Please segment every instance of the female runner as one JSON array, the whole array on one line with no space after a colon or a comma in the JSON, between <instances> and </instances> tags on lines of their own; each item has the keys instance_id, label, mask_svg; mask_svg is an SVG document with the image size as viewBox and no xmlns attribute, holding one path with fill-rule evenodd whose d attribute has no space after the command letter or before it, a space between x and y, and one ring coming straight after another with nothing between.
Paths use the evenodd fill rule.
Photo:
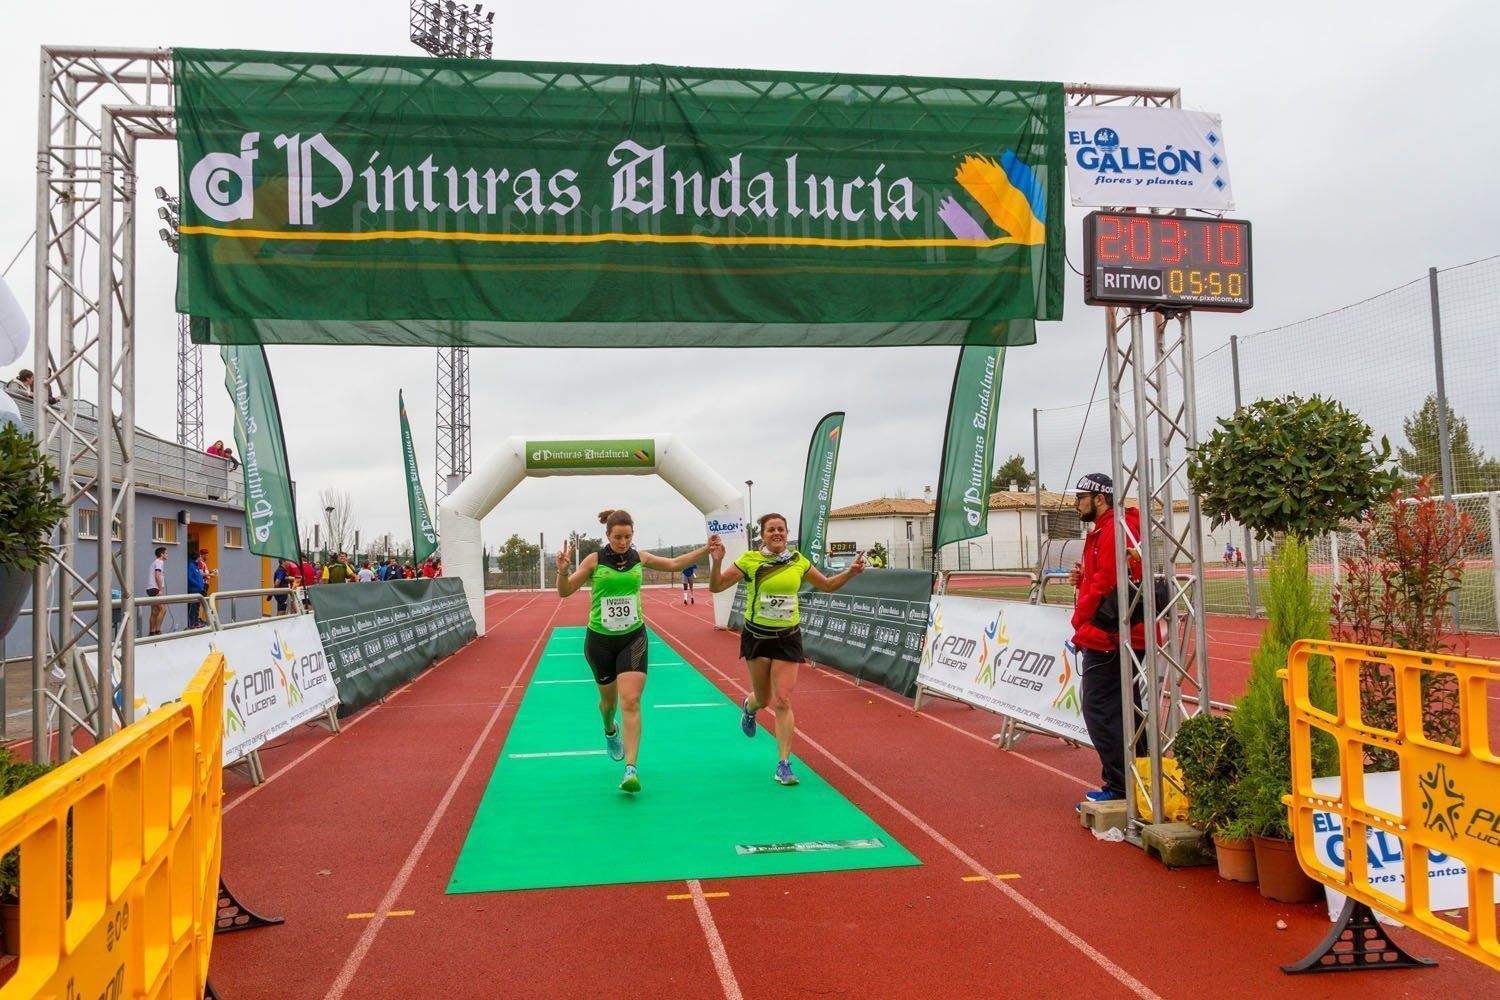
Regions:
<instances>
[{"instance_id":1,"label":"female runner","mask_svg":"<svg viewBox=\"0 0 1500 1000\"><path fill-rule=\"evenodd\" d=\"M625 510L606 510L599 515L606 529L606 546L582 559L576 571L567 573L573 550L566 542L557 556L559 596L566 599L586 583L591 585L591 606L583 650L599 690L599 704L607 751L613 760L626 762L620 789L634 794L642 789L636 766L642 726L640 704L647 672L647 640L640 599L643 566L675 574L696 561L709 549L707 545L670 559L632 548L633 520ZM622 716L616 725L616 706Z\"/></svg>"},{"instance_id":2,"label":"female runner","mask_svg":"<svg viewBox=\"0 0 1500 1000\"><path fill-rule=\"evenodd\" d=\"M781 514L769 513L758 519L763 546L740 556L727 571L721 568L726 549L716 536L710 539L710 591L715 594L747 580L747 589L740 655L748 664L754 693L742 703L741 729L748 738L756 734L755 712L769 704L774 713L778 760L774 778L784 786L799 783L789 763L795 724L791 701L800 663L804 660L797 595L804 578L820 591L833 593L866 568L862 552L848 568L831 578L824 575L803 555L787 548L787 521Z\"/></svg>"}]
</instances>

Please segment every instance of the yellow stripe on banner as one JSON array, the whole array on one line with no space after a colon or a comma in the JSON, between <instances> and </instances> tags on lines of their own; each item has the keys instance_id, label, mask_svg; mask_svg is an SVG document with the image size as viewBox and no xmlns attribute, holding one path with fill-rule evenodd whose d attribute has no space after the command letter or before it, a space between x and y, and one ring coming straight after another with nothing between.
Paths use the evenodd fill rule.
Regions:
<instances>
[{"instance_id":1,"label":"yellow stripe on banner","mask_svg":"<svg viewBox=\"0 0 1500 1000\"><path fill-rule=\"evenodd\" d=\"M703 898L707 899L726 898L731 894L725 890L720 892L706 892L702 893ZM670 894L666 896L666 900L673 901L690 900L694 898L690 892L683 894Z\"/></svg>"},{"instance_id":2,"label":"yellow stripe on banner","mask_svg":"<svg viewBox=\"0 0 1500 1000\"><path fill-rule=\"evenodd\" d=\"M982 875L970 875L962 877L962 881L969 882L987 882L992 881L990 877ZM1019 874L1015 873L1007 873L1003 874L996 874L993 878L996 880L1015 880L1020 878Z\"/></svg>"},{"instance_id":3,"label":"yellow stripe on banner","mask_svg":"<svg viewBox=\"0 0 1500 1000\"><path fill-rule=\"evenodd\" d=\"M636 234L617 232L586 234L471 233L422 230L381 230L365 232L298 232L232 228L206 225L187 225L179 227L179 235L209 235L227 238L290 241L322 241L363 242L387 240L425 240L469 242L568 244L589 244L610 242L744 246L803 246L843 248L989 248L1006 245L1017 245L1024 242L1010 235L984 240L960 239L892 239L870 238L843 239L785 236L718 236L694 234Z\"/></svg>"},{"instance_id":4,"label":"yellow stripe on banner","mask_svg":"<svg viewBox=\"0 0 1500 1000\"><path fill-rule=\"evenodd\" d=\"M399 911L390 911L385 915L388 917L405 917L414 915L415 910L401 910ZM370 912L363 913L351 913L347 915L347 919L373 919L376 913Z\"/></svg>"}]
</instances>

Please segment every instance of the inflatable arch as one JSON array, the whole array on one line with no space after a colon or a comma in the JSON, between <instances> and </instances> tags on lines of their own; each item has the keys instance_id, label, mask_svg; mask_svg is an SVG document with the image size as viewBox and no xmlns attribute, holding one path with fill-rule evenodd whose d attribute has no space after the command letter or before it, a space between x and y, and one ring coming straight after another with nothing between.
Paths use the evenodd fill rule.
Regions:
<instances>
[{"instance_id":1,"label":"inflatable arch","mask_svg":"<svg viewBox=\"0 0 1500 1000\"><path fill-rule=\"evenodd\" d=\"M674 435L661 434L632 438L548 440L511 437L439 504L440 553L445 574L460 577L480 635L485 632L483 561L480 522L525 478L546 476L657 475L704 514L706 533L719 533L726 548L726 559L732 560L747 549L744 496ZM714 596L716 625L726 627L734 592L730 590Z\"/></svg>"}]
</instances>

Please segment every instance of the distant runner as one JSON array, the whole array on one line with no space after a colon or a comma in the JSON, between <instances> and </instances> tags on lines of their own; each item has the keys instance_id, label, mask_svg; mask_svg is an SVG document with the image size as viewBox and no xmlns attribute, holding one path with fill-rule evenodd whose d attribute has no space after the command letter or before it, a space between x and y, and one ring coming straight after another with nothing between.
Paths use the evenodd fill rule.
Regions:
<instances>
[{"instance_id":1,"label":"distant runner","mask_svg":"<svg viewBox=\"0 0 1500 1000\"><path fill-rule=\"evenodd\" d=\"M693 563L684 568L682 572L683 600L684 604L694 604L694 583L697 566L697 563Z\"/></svg>"},{"instance_id":2,"label":"distant runner","mask_svg":"<svg viewBox=\"0 0 1500 1000\"><path fill-rule=\"evenodd\" d=\"M787 521L781 514L771 513L758 519L764 547L744 553L727 570L720 568L726 551L717 536L710 539L710 592L718 593L747 580L747 589L740 655L747 662L754 693L742 703L741 730L748 738L756 735L756 711L768 705L774 712L778 760L774 778L784 786L799 783L789 763L795 723L791 702L800 664L804 658L797 593L804 579L823 592L837 591L865 569L864 553L858 553L853 564L829 579L802 555L787 548Z\"/></svg>"},{"instance_id":3,"label":"distant runner","mask_svg":"<svg viewBox=\"0 0 1500 1000\"><path fill-rule=\"evenodd\" d=\"M599 518L606 527L606 546L584 558L570 576L567 571L573 551L566 541L557 556L559 596L565 599L590 582L592 601L583 650L598 686L606 747L612 760L626 762L619 788L632 794L641 790L636 764L642 726L640 704L647 672L647 639L640 598L643 566L676 574L697 561L710 547L706 545L669 560L632 547L633 521L625 510L605 510ZM620 724L616 724L616 705L620 710Z\"/></svg>"}]
</instances>

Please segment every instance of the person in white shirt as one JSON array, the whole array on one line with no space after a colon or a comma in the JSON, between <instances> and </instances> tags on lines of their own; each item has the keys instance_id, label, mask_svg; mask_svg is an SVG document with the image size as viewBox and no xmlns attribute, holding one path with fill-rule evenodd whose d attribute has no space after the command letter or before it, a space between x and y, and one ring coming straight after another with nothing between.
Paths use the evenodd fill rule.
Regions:
<instances>
[{"instance_id":1,"label":"person in white shirt","mask_svg":"<svg viewBox=\"0 0 1500 1000\"><path fill-rule=\"evenodd\" d=\"M151 565L149 584L146 592L148 596L159 596L165 592L166 546L158 546L155 550L155 557ZM161 635L161 626L166 613L166 605L159 604L151 606L149 618L149 635Z\"/></svg>"},{"instance_id":2,"label":"person in white shirt","mask_svg":"<svg viewBox=\"0 0 1500 1000\"><path fill-rule=\"evenodd\" d=\"M368 563L364 563L358 572L357 577L358 582L373 582L375 578L374 572Z\"/></svg>"}]
</instances>

